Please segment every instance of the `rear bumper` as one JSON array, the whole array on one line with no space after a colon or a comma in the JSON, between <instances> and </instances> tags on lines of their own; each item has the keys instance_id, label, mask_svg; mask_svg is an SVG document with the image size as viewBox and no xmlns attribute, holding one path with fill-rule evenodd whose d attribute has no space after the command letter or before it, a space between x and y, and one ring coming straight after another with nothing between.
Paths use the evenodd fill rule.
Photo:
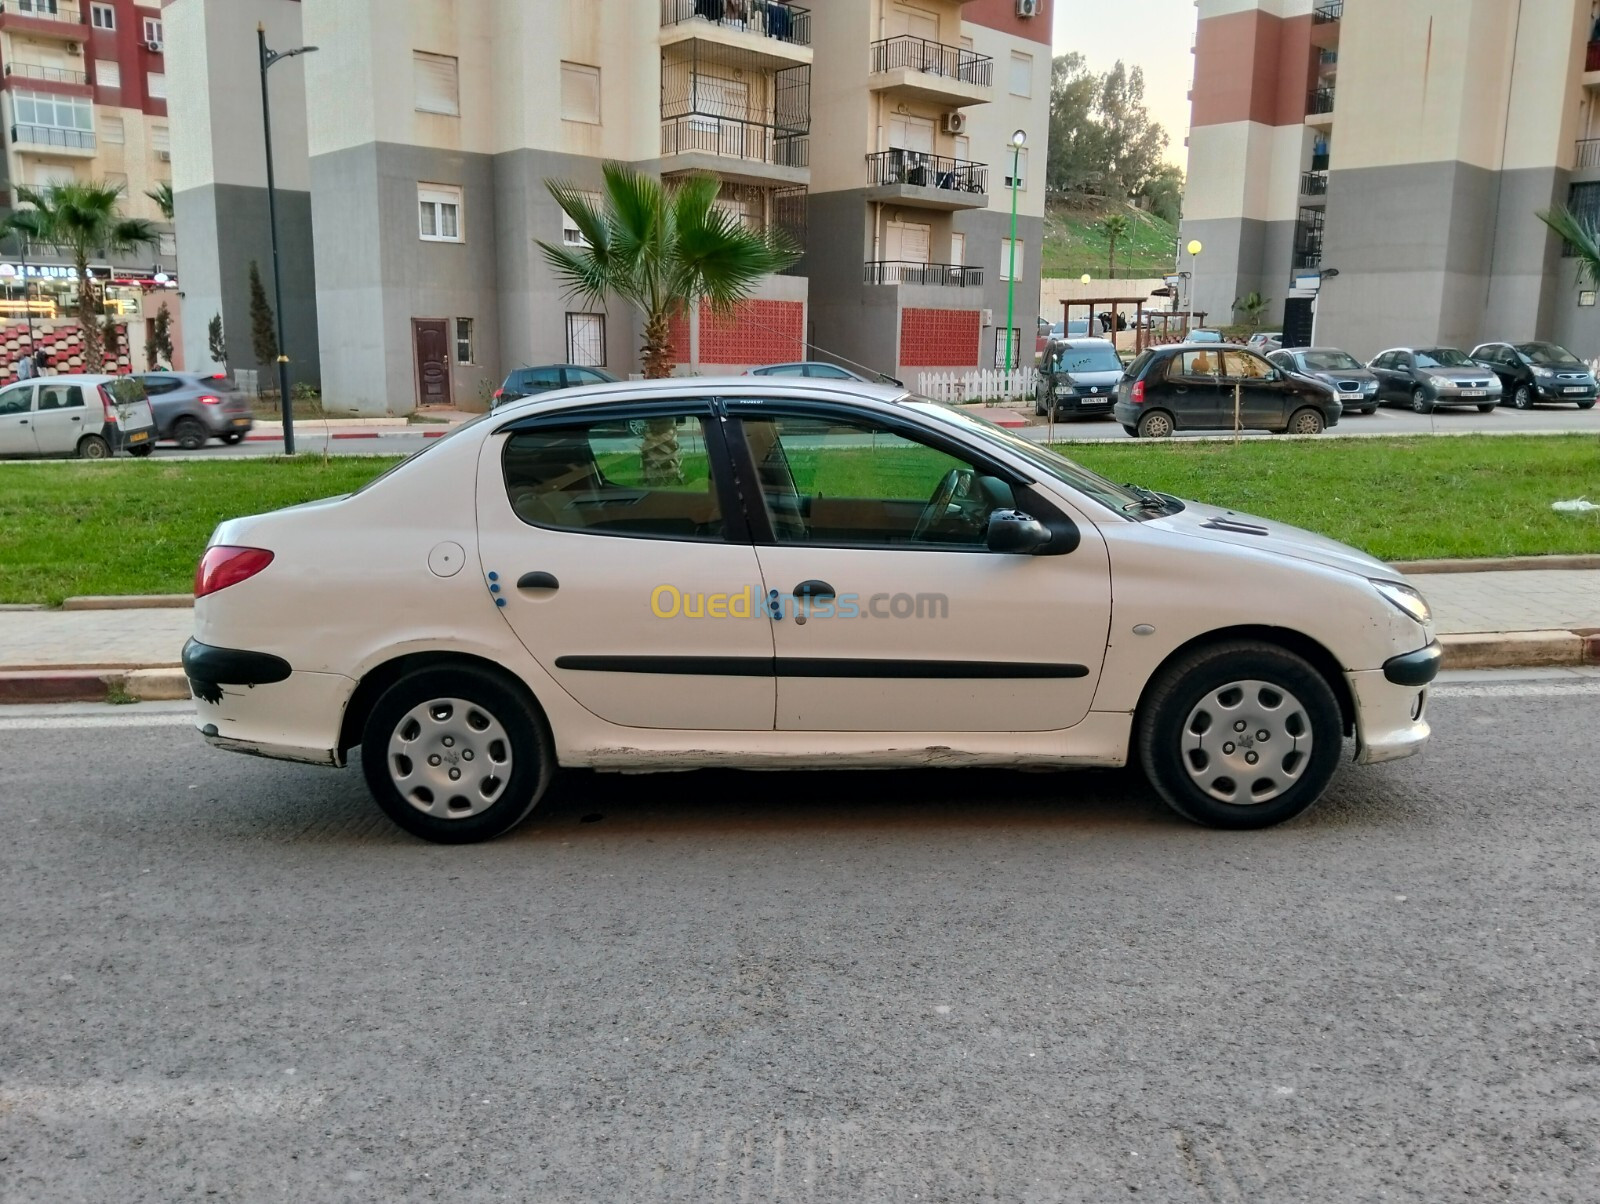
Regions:
<instances>
[{"instance_id":1,"label":"rear bumper","mask_svg":"<svg viewBox=\"0 0 1600 1204\"><path fill-rule=\"evenodd\" d=\"M270 654L209 646L190 639L183 651L183 665L196 703L196 728L213 746L245 754L331 766L343 765L344 757L338 746L344 711L357 683L344 675L294 671L286 660Z\"/></svg>"},{"instance_id":2,"label":"rear bumper","mask_svg":"<svg viewBox=\"0 0 1600 1204\"><path fill-rule=\"evenodd\" d=\"M1357 763L1371 764L1406 758L1422 751L1431 736L1431 728L1427 720L1428 685L1399 685L1386 676L1386 669L1346 673L1356 709Z\"/></svg>"}]
</instances>

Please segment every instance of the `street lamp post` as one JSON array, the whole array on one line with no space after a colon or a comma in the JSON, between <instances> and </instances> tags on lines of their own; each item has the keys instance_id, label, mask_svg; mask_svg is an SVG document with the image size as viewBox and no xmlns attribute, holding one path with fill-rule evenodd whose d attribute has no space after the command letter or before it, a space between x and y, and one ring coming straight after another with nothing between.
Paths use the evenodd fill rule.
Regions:
<instances>
[{"instance_id":1,"label":"street lamp post","mask_svg":"<svg viewBox=\"0 0 1600 1204\"><path fill-rule=\"evenodd\" d=\"M1188 309L1185 330L1185 336L1186 342L1192 333L1194 310L1194 298L1195 274L1197 270L1197 258L1203 249L1203 244L1198 240L1191 240L1187 245L1186 249L1191 257L1191 268L1189 284Z\"/></svg>"},{"instance_id":2,"label":"street lamp post","mask_svg":"<svg viewBox=\"0 0 1600 1204\"><path fill-rule=\"evenodd\" d=\"M263 113L263 120L274 289L276 305L277 361L285 455L293 455L295 451L292 406L286 349L278 231L276 216L274 168L271 135L268 69L279 61L315 51L317 46L306 46L283 52L271 51L266 44L264 24L258 23L258 44Z\"/></svg>"},{"instance_id":3,"label":"street lamp post","mask_svg":"<svg viewBox=\"0 0 1600 1204\"><path fill-rule=\"evenodd\" d=\"M1007 343L1006 369L1008 373L1014 370L1019 340L1014 337L1015 280L1018 203L1018 178L1020 162L1020 152L1026 142L1026 132L1018 128L1010 139L1013 155L1013 170L1011 176L1011 191L1012 197L1009 246L1007 318L1005 332Z\"/></svg>"}]
</instances>

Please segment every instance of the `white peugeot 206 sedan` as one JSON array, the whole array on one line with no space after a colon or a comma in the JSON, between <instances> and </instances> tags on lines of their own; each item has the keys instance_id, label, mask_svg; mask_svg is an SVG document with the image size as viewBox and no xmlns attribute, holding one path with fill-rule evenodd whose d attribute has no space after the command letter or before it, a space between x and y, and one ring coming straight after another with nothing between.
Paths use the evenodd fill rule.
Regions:
<instances>
[{"instance_id":1,"label":"white peugeot 206 sedan","mask_svg":"<svg viewBox=\"0 0 1600 1204\"><path fill-rule=\"evenodd\" d=\"M1425 600L1386 565L1352 548L1285 526L1111 482L1025 439L897 388L747 377L622 383L562 391L506 406L455 431L352 495L227 522L217 529L196 574L195 634L183 653L203 736L223 749L337 767L356 748L376 802L399 826L435 842L470 842L500 836L531 812L560 766L621 770L942 766L1119 767L1136 758L1162 797L1183 817L1224 828L1266 827L1304 812L1326 789L1348 737L1361 763L1403 758L1425 746L1427 694L1441 656Z\"/></svg>"}]
</instances>

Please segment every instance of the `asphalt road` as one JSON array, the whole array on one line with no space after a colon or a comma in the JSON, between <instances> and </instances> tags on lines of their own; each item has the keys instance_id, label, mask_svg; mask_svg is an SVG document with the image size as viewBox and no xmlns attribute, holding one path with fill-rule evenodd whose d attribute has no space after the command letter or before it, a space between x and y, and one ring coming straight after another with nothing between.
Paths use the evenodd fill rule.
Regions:
<instances>
[{"instance_id":1,"label":"asphalt road","mask_svg":"<svg viewBox=\"0 0 1600 1204\"><path fill-rule=\"evenodd\" d=\"M432 848L393 830L366 800L358 775L248 760L203 748L175 708L0 710L0 1200L9 1201L337 1200L722 1201L1256 1201L1594 1201L1600 1181L1600 807L1600 674L1465 675L1438 692L1435 743L1423 758L1384 767L1345 767L1321 807L1287 828L1252 834L1210 833L1175 820L1128 774L1059 776L969 772L572 777L526 827L488 847Z\"/></svg>"}]
</instances>

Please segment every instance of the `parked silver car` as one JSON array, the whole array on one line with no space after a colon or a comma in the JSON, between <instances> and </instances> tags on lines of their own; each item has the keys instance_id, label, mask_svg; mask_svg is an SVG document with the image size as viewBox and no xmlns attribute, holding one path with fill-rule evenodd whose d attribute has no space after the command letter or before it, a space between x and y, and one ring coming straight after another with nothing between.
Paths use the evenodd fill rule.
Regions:
<instances>
[{"instance_id":1,"label":"parked silver car","mask_svg":"<svg viewBox=\"0 0 1600 1204\"><path fill-rule=\"evenodd\" d=\"M104 459L124 450L135 456L149 456L155 445L155 423L143 387L133 378L102 375L64 375L22 380L0 389L0 458L69 457Z\"/></svg>"},{"instance_id":2,"label":"parked silver car","mask_svg":"<svg viewBox=\"0 0 1600 1204\"><path fill-rule=\"evenodd\" d=\"M226 376L176 372L153 372L134 375L148 394L157 425L159 439L175 441L184 450L194 450L204 446L209 438L217 438L226 444L238 444L254 424L249 398L235 391Z\"/></svg>"}]
</instances>

